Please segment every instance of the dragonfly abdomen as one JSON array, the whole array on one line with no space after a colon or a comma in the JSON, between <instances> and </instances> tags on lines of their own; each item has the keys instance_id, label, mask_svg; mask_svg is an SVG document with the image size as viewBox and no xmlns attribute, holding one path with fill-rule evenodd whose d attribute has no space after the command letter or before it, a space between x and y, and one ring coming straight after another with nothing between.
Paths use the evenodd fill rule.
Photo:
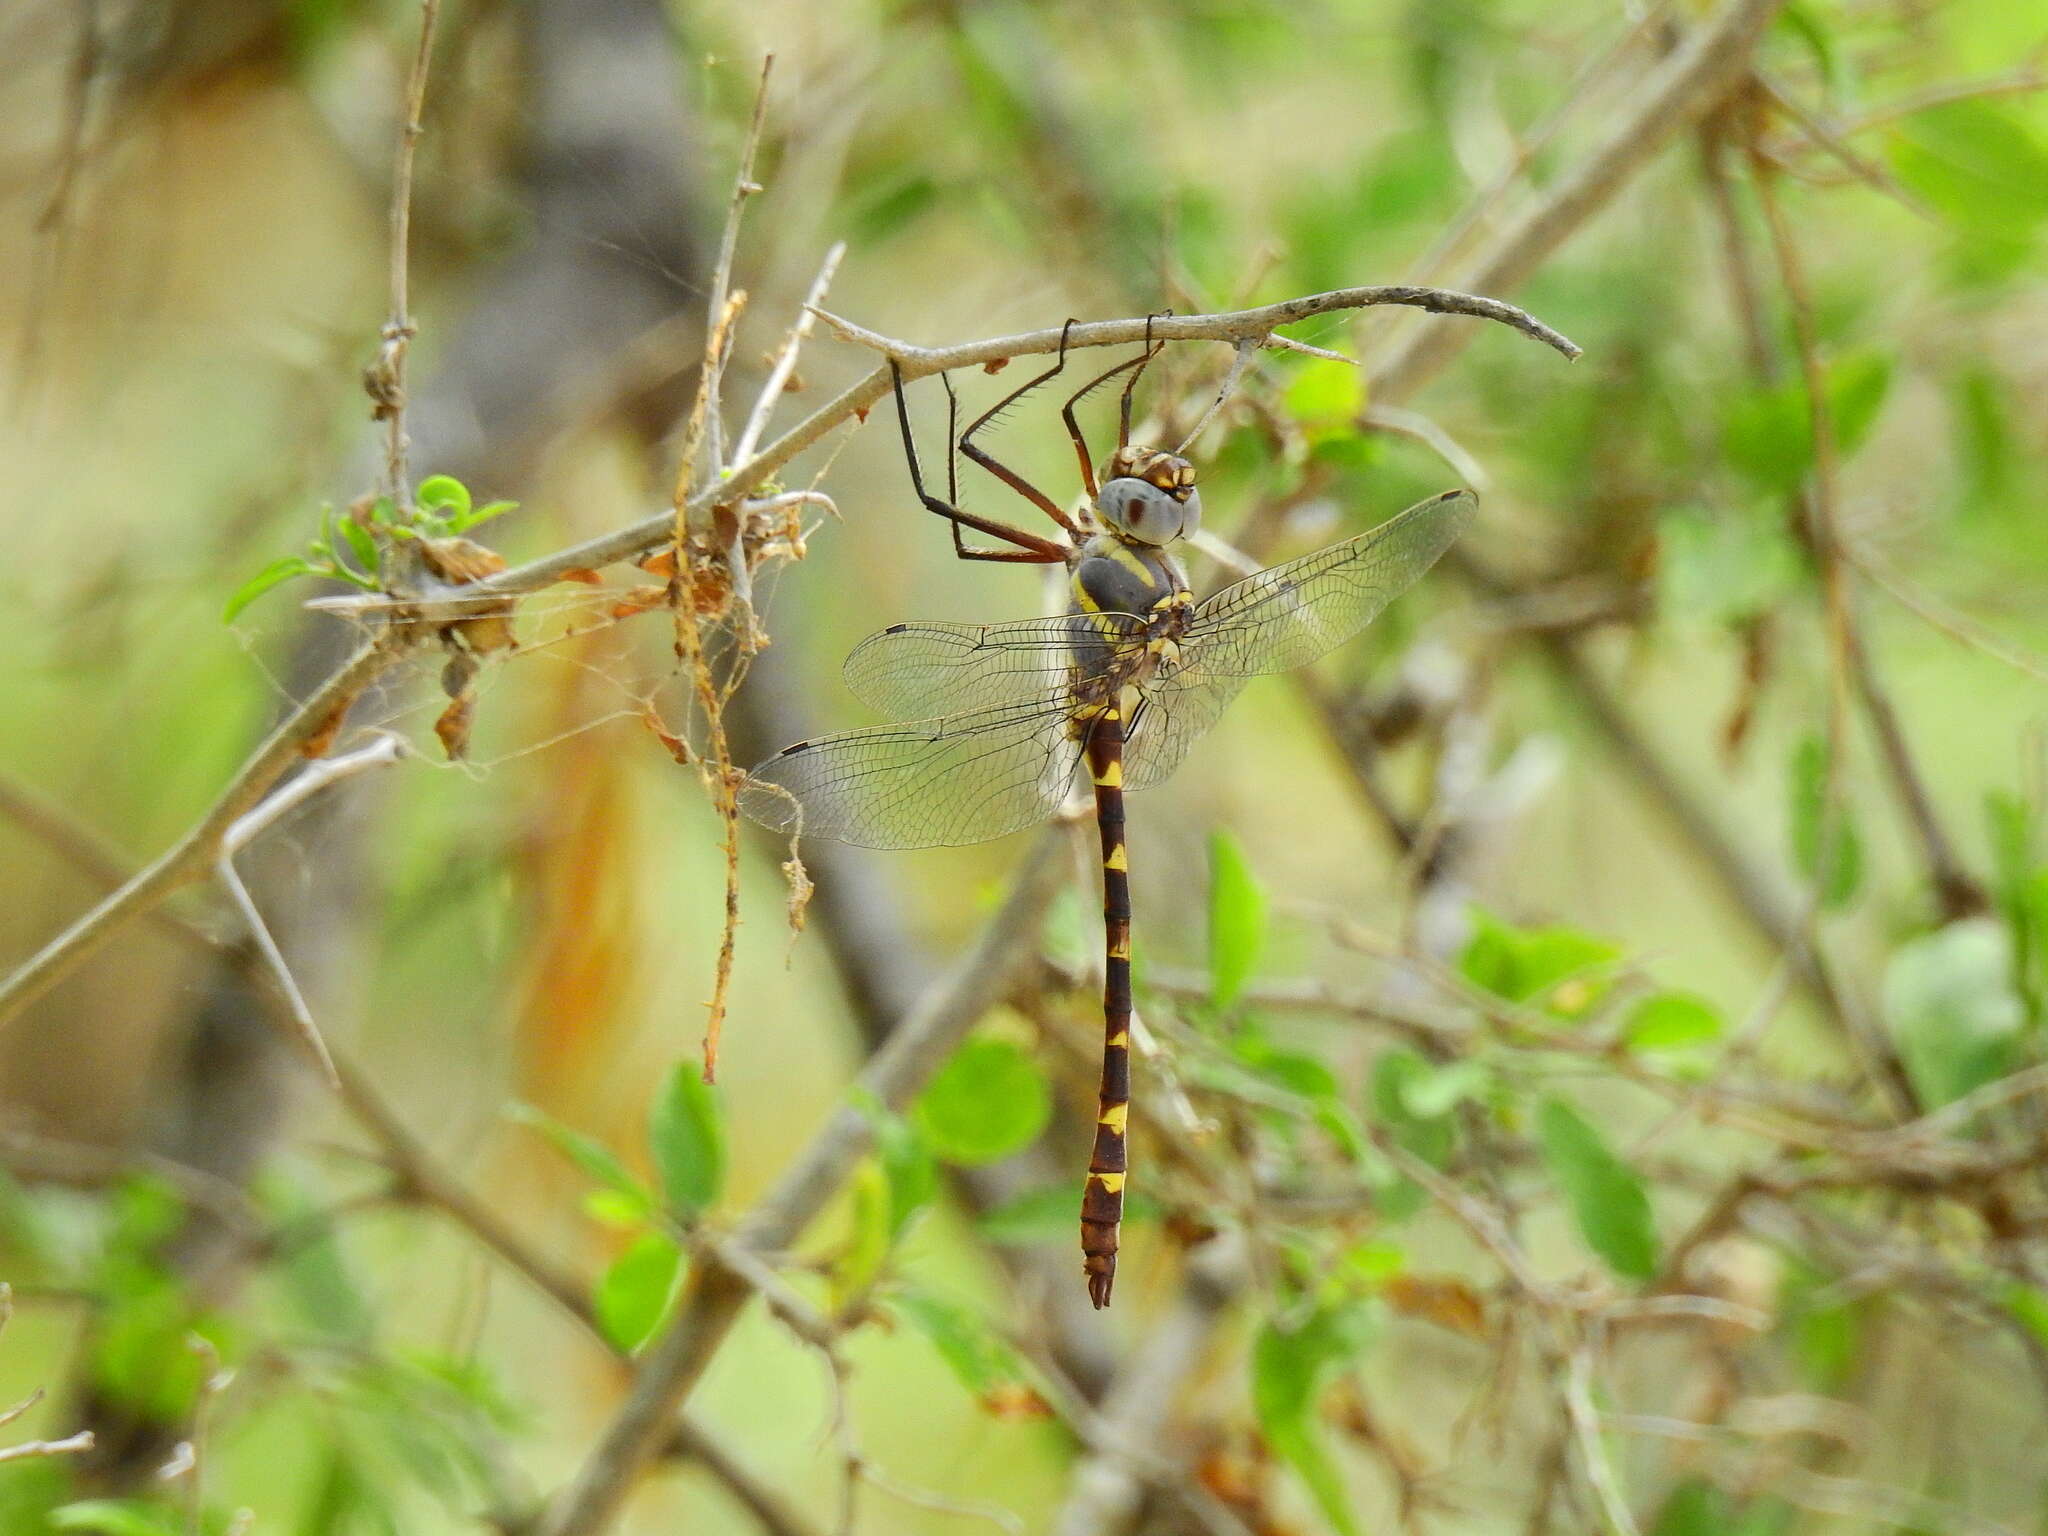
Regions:
<instances>
[{"instance_id":1,"label":"dragonfly abdomen","mask_svg":"<svg viewBox=\"0 0 2048 1536\"><path fill-rule=\"evenodd\" d=\"M1114 1283L1127 1164L1126 1137L1130 1093L1129 1032L1132 1010L1128 863L1122 783L1123 725L1121 708L1111 701L1091 721L1086 740L1086 758L1093 781L1102 854L1105 933L1104 1014L1105 1039L1100 1081L1098 1119L1081 1213L1084 1266L1092 1302L1099 1309L1109 1304Z\"/></svg>"}]
</instances>

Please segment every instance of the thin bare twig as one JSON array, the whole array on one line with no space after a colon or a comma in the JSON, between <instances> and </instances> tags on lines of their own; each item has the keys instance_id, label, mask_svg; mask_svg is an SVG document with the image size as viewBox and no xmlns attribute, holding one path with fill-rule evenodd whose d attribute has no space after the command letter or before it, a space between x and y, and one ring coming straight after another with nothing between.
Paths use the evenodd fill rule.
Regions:
<instances>
[{"instance_id":1,"label":"thin bare twig","mask_svg":"<svg viewBox=\"0 0 2048 1536\"><path fill-rule=\"evenodd\" d=\"M365 376L365 386L374 403L373 418L386 423L385 493L400 510L410 507L409 439L406 428L406 368L410 342L417 330L409 310L409 263L412 198L417 144L424 131L423 116L440 0L421 0L419 38L405 97L405 119L398 134L389 220L390 312L382 330L379 354Z\"/></svg>"},{"instance_id":2,"label":"thin bare twig","mask_svg":"<svg viewBox=\"0 0 2048 1536\"><path fill-rule=\"evenodd\" d=\"M234 864L236 856L255 838L321 790L358 772L395 763L406 751L403 740L382 733L375 742L341 757L321 760L232 825L222 838L216 874L244 919L257 950L286 1001L298 1034L331 1087L340 1087L333 1058L291 970Z\"/></svg>"},{"instance_id":3,"label":"thin bare twig","mask_svg":"<svg viewBox=\"0 0 2048 1536\"><path fill-rule=\"evenodd\" d=\"M1565 1371L1565 1400L1588 1480L1599 1499L1614 1536L1639 1536L1639 1531L1602 1436L1600 1420L1592 1395L1592 1349L1584 1342L1570 1352Z\"/></svg>"},{"instance_id":4,"label":"thin bare twig","mask_svg":"<svg viewBox=\"0 0 2048 1536\"><path fill-rule=\"evenodd\" d=\"M706 335L715 337L726 320L733 268L745 203L762 188L753 180L756 155L765 123L769 81L774 61L773 52L763 55L749 127L746 131L718 253L710 278ZM717 469L725 462L722 410L723 372L727 349L708 344L704 365L707 382L703 392L710 402L704 429L709 448L709 462Z\"/></svg>"},{"instance_id":5,"label":"thin bare twig","mask_svg":"<svg viewBox=\"0 0 2048 1536\"><path fill-rule=\"evenodd\" d=\"M91 1431L80 1431L64 1439L31 1441L0 1448L0 1463L33 1458L78 1454L92 1450L95 1444L95 1437Z\"/></svg>"},{"instance_id":6,"label":"thin bare twig","mask_svg":"<svg viewBox=\"0 0 2048 1536\"><path fill-rule=\"evenodd\" d=\"M801 348L813 329L816 307L822 303L847 249L843 241L834 244L828 251L804 299L802 309L779 349L752 411L732 454L733 460L743 462L753 454L772 414L792 378Z\"/></svg>"}]
</instances>

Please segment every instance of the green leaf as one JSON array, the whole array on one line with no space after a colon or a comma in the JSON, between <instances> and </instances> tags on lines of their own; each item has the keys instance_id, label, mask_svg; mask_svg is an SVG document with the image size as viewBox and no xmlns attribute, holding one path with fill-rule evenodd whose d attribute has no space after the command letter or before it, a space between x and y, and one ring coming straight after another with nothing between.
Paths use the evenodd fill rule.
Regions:
<instances>
[{"instance_id":1,"label":"green leaf","mask_svg":"<svg viewBox=\"0 0 2048 1536\"><path fill-rule=\"evenodd\" d=\"M471 493L463 483L454 477L446 475L433 475L419 482L415 495L415 505L423 511L447 514L457 521L468 515L472 504Z\"/></svg>"},{"instance_id":2,"label":"green leaf","mask_svg":"<svg viewBox=\"0 0 2048 1536\"><path fill-rule=\"evenodd\" d=\"M1460 1104L1482 1096L1492 1080L1491 1069L1483 1062L1466 1058L1439 1066L1427 1066L1425 1073L1411 1074L1400 1086L1401 1099L1411 1113L1422 1119L1435 1119L1447 1115Z\"/></svg>"},{"instance_id":3,"label":"green leaf","mask_svg":"<svg viewBox=\"0 0 2048 1536\"><path fill-rule=\"evenodd\" d=\"M849 1238L832 1268L832 1281L838 1297L843 1301L864 1292L880 1275L894 1247L891 1229L892 1204L888 1178L876 1160L862 1160L850 1182L851 1206Z\"/></svg>"},{"instance_id":4,"label":"green leaf","mask_svg":"<svg viewBox=\"0 0 2048 1536\"><path fill-rule=\"evenodd\" d=\"M1844 458L1854 452L1868 437L1889 390L1893 367L1891 357L1872 348L1842 354L1827 370L1827 390L1836 446Z\"/></svg>"},{"instance_id":5,"label":"green leaf","mask_svg":"<svg viewBox=\"0 0 2048 1536\"><path fill-rule=\"evenodd\" d=\"M2048 1345L2048 1294L2021 1281L2013 1280L2006 1284L2000 1298L2006 1309L2039 1344Z\"/></svg>"},{"instance_id":6,"label":"green leaf","mask_svg":"<svg viewBox=\"0 0 2048 1536\"><path fill-rule=\"evenodd\" d=\"M1377 1287L1408 1269L1408 1252L1399 1245L1382 1240L1367 1240L1357 1244L1345 1252L1340 1261L1343 1270L1371 1286Z\"/></svg>"},{"instance_id":7,"label":"green leaf","mask_svg":"<svg viewBox=\"0 0 2048 1536\"><path fill-rule=\"evenodd\" d=\"M1338 1079L1327 1063L1312 1055L1273 1046L1261 1031L1253 1027L1238 1029L1229 1040L1231 1054L1261 1077L1307 1099L1322 1101L1335 1098L1339 1089Z\"/></svg>"},{"instance_id":8,"label":"green leaf","mask_svg":"<svg viewBox=\"0 0 2048 1536\"><path fill-rule=\"evenodd\" d=\"M1755 388L1732 397L1723 417L1723 450L1731 465L1764 489L1782 495L1796 489L1813 465L1812 415L1802 380L1794 379L1775 386ZM1826 367L1825 386L1833 436L1839 454L1846 458L1866 439L1887 393L1892 371L1891 358L1873 348L1845 353Z\"/></svg>"},{"instance_id":9,"label":"green leaf","mask_svg":"<svg viewBox=\"0 0 2048 1536\"><path fill-rule=\"evenodd\" d=\"M316 568L302 556L288 556L273 562L240 586L225 605L222 617L223 623L230 623L254 601L275 587L298 576L312 573Z\"/></svg>"},{"instance_id":10,"label":"green leaf","mask_svg":"<svg viewBox=\"0 0 2048 1536\"><path fill-rule=\"evenodd\" d=\"M1438 1070L1411 1048L1400 1047L1386 1051L1374 1062L1368 1093L1370 1117L1402 1148L1439 1169L1447 1163L1456 1143L1456 1123L1449 1115L1429 1116L1417 1114L1408 1101L1409 1089L1429 1081ZM1399 1222L1412 1216L1425 1204L1425 1193L1412 1181L1389 1170L1390 1175L1375 1192L1374 1207L1386 1222ZM1419 1095L1426 1103L1430 1097L1426 1091Z\"/></svg>"},{"instance_id":11,"label":"green leaf","mask_svg":"<svg viewBox=\"0 0 2048 1536\"><path fill-rule=\"evenodd\" d=\"M1631 1010L1624 1032L1624 1042L1631 1051L1648 1052L1681 1050L1710 1043L1721 1036L1724 1026L1721 1016L1711 1003L1691 993L1664 992L1643 999Z\"/></svg>"},{"instance_id":12,"label":"green leaf","mask_svg":"<svg viewBox=\"0 0 2048 1536\"><path fill-rule=\"evenodd\" d=\"M460 534L505 514L517 509L520 503L514 500L495 500L472 512L464 513L453 520L453 532Z\"/></svg>"},{"instance_id":13,"label":"green leaf","mask_svg":"<svg viewBox=\"0 0 2048 1536\"><path fill-rule=\"evenodd\" d=\"M963 1042L919 1096L913 1114L931 1152L944 1161L973 1167L1001 1160L1027 1147L1042 1131L1051 1114L1051 1093L1043 1073L1027 1051L1011 1041L977 1035Z\"/></svg>"},{"instance_id":14,"label":"green leaf","mask_svg":"<svg viewBox=\"0 0 2048 1536\"><path fill-rule=\"evenodd\" d=\"M1283 401L1289 414L1313 435L1321 432L1348 431L1362 410L1366 399L1363 371L1355 365L1314 357L1298 370L1287 386Z\"/></svg>"},{"instance_id":15,"label":"green leaf","mask_svg":"<svg viewBox=\"0 0 2048 1536\"><path fill-rule=\"evenodd\" d=\"M1650 1536L1727 1536L1733 1524L1731 1502L1727 1494L1703 1478L1689 1477L1672 1490L1665 1500Z\"/></svg>"},{"instance_id":16,"label":"green leaf","mask_svg":"<svg viewBox=\"0 0 2048 1536\"><path fill-rule=\"evenodd\" d=\"M1782 503L1774 496L1766 509L1733 512L1690 505L1673 508L1659 519L1657 580L1659 610L1684 617L1729 624L1767 611L1801 586L1801 563L1784 526Z\"/></svg>"},{"instance_id":17,"label":"green leaf","mask_svg":"<svg viewBox=\"0 0 2048 1536\"><path fill-rule=\"evenodd\" d=\"M1929 1106L1945 1104L2005 1075L2016 1065L2018 1037L2025 1021L2024 1007L2013 991L2011 938L2005 926L1991 918L1972 918L1953 923L1903 944L1889 960L1882 987L1883 1011L1909 1076Z\"/></svg>"},{"instance_id":18,"label":"green leaf","mask_svg":"<svg viewBox=\"0 0 2048 1536\"><path fill-rule=\"evenodd\" d=\"M1599 1132L1565 1101L1547 1097L1539 1109L1538 1133L1546 1165L1564 1195L1586 1244L1620 1276L1646 1281L1657 1273L1659 1246L1648 1196L1635 1172L1609 1149Z\"/></svg>"},{"instance_id":19,"label":"green leaf","mask_svg":"<svg viewBox=\"0 0 2048 1536\"><path fill-rule=\"evenodd\" d=\"M1460 972L1477 987L1512 1002L1536 1004L1567 1018L1586 1012L1606 990L1608 980L1602 973L1621 957L1618 944L1566 926L1517 929L1475 907L1473 911L1474 931L1459 962Z\"/></svg>"},{"instance_id":20,"label":"green leaf","mask_svg":"<svg viewBox=\"0 0 2048 1536\"><path fill-rule=\"evenodd\" d=\"M97 1533L101 1536L184 1536L187 1522L180 1513L160 1505L137 1500L94 1499L71 1503L50 1511L48 1518L51 1528L59 1530Z\"/></svg>"},{"instance_id":21,"label":"green leaf","mask_svg":"<svg viewBox=\"0 0 2048 1536\"><path fill-rule=\"evenodd\" d=\"M1370 1342L1369 1314L1359 1307L1319 1310L1298 1323L1277 1318L1267 1321L1254 1342L1252 1357L1252 1402L1257 1421L1268 1442L1306 1484L1330 1525L1342 1536L1359 1536L1347 1490L1321 1435L1317 1406L1324 1383L1334 1368L1360 1355Z\"/></svg>"},{"instance_id":22,"label":"green leaf","mask_svg":"<svg viewBox=\"0 0 2048 1536\"><path fill-rule=\"evenodd\" d=\"M1438 1070L1414 1050L1403 1047L1385 1051L1374 1063L1370 1088L1371 1108L1376 1119L1402 1148L1438 1168L1447 1163L1456 1140L1456 1128L1446 1114L1419 1114L1410 1101L1410 1090L1430 1081ZM1428 1094L1417 1094L1427 1102Z\"/></svg>"},{"instance_id":23,"label":"green leaf","mask_svg":"<svg viewBox=\"0 0 2048 1536\"><path fill-rule=\"evenodd\" d=\"M1022 1359L979 1313L950 1299L919 1287L899 1285L892 1287L885 1300L891 1313L926 1337L962 1385L977 1401L995 1406L1014 1396L1020 1387L1028 1390L1028 1378Z\"/></svg>"},{"instance_id":24,"label":"green leaf","mask_svg":"<svg viewBox=\"0 0 2048 1536\"><path fill-rule=\"evenodd\" d=\"M672 1069L653 1106L649 1122L649 1140L662 1188L671 1207L687 1220L696 1218L717 1201L723 1185L725 1152L719 1106L715 1090L704 1081L695 1057L685 1057Z\"/></svg>"},{"instance_id":25,"label":"green leaf","mask_svg":"<svg viewBox=\"0 0 2048 1536\"><path fill-rule=\"evenodd\" d=\"M340 522L340 529L361 571L370 574L376 574L381 568L381 553L372 534L353 517L345 517Z\"/></svg>"},{"instance_id":26,"label":"green leaf","mask_svg":"<svg viewBox=\"0 0 2048 1536\"><path fill-rule=\"evenodd\" d=\"M647 1232L629 1246L598 1280L593 1296L593 1310L604 1337L624 1352L637 1351L654 1333L665 1319L679 1292L683 1268L681 1251L671 1239L659 1232Z\"/></svg>"},{"instance_id":27,"label":"green leaf","mask_svg":"<svg viewBox=\"0 0 2048 1536\"><path fill-rule=\"evenodd\" d=\"M653 1194L633 1176L611 1151L595 1139L560 1122L534 1106L514 1102L506 1111L511 1119L536 1131L588 1177L638 1205L644 1214L651 1215L657 1207Z\"/></svg>"},{"instance_id":28,"label":"green leaf","mask_svg":"<svg viewBox=\"0 0 2048 1536\"><path fill-rule=\"evenodd\" d=\"M1897 124L1891 146L1891 168L1903 185L1971 235L2012 238L2028 236L2048 213L2048 153L2016 116L1997 103L1981 99L1950 102L1916 113Z\"/></svg>"},{"instance_id":29,"label":"green leaf","mask_svg":"<svg viewBox=\"0 0 2048 1536\"><path fill-rule=\"evenodd\" d=\"M636 1228L645 1224L650 1215L648 1203L643 1197L625 1194L613 1188L606 1187L588 1191L581 1201L582 1210L592 1220L602 1225L625 1229Z\"/></svg>"},{"instance_id":30,"label":"green leaf","mask_svg":"<svg viewBox=\"0 0 2048 1536\"><path fill-rule=\"evenodd\" d=\"M1847 808L1845 795L1837 793L1833 816L1828 815L1826 788L1826 748L1819 735L1807 735L1795 749L1790 768L1791 841L1796 866L1807 879L1820 884L1822 904L1831 910L1844 906L1853 898L1861 882L1863 859L1861 842ZM1821 867L1824 854L1828 864L1824 873Z\"/></svg>"},{"instance_id":31,"label":"green leaf","mask_svg":"<svg viewBox=\"0 0 2048 1536\"><path fill-rule=\"evenodd\" d=\"M1980 362L1965 367L1954 381L1951 390L1952 440L1963 469L1963 509L1966 516L2008 499L2018 479L2022 457L2012 421L2004 380L1994 369Z\"/></svg>"},{"instance_id":32,"label":"green leaf","mask_svg":"<svg viewBox=\"0 0 2048 1536\"><path fill-rule=\"evenodd\" d=\"M1260 961L1267 934L1267 903L1265 893L1249 866L1239 845L1228 833L1218 830L1210 838L1209 959L1213 1002L1224 1008L1236 1002Z\"/></svg>"},{"instance_id":33,"label":"green leaf","mask_svg":"<svg viewBox=\"0 0 2048 1536\"><path fill-rule=\"evenodd\" d=\"M937 1193L937 1170L932 1154L918 1126L893 1113L866 1091L856 1088L851 1098L870 1122L873 1136L875 1164L881 1177L879 1214L886 1243L891 1245L900 1238L913 1219L931 1203Z\"/></svg>"},{"instance_id":34,"label":"green leaf","mask_svg":"<svg viewBox=\"0 0 2048 1536\"><path fill-rule=\"evenodd\" d=\"M1790 33L1806 46L1831 94L1841 92L1848 82L1833 40L1819 19L1810 8L1795 1L1785 6L1776 19L1776 27Z\"/></svg>"},{"instance_id":35,"label":"green leaf","mask_svg":"<svg viewBox=\"0 0 2048 1536\"><path fill-rule=\"evenodd\" d=\"M1858 1303L1843 1301L1836 1292L1830 1277L1794 1255L1780 1285L1777 1311L1785 1322L1795 1356L1814 1388L1833 1394L1847 1383L1864 1355L1864 1308Z\"/></svg>"}]
</instances>

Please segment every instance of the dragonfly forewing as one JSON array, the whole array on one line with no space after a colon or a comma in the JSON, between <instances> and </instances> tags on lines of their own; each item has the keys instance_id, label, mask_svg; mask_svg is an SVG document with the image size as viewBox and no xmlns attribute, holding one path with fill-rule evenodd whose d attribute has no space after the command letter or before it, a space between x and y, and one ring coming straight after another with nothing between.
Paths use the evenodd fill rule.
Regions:
<instances>
[{"instance_id":1,"label":"dragonfly forewing","mask_svg":"<svg viewBox=\"0 0 2048 1536\"><path fill-rule=\"evenodd\" d=\"M1033 703L1066 687L1075 666L1096 672L1115 664L1121 654L1139 645L1144 622L1130 615L1075 615L984 625L921 622L896 624L867 637L847 658L842 672L849 691L891 719L904 720L949 714L961 709L984 709Z\"/></svg>"},{"instance_id":2,"label":"dragonfly forewing","mask_svg":"<svg viewBox=\"0 0 2048 1536\"><path fill-rule=\"evenodd\" d=\"M1212 678L1270 675L1306 665L1358 634L1447 551L1475 514L1477 500L1469 490L1448 492L1415 505L1373 530L1244 579L1199 604L1182 643L1190 664Z\"/></svg>"},{"instance_id":3,"label":"dragonfly forewing","mask_svg":"<svg viewBox=\"0 0 2048 1536\"><path fill-rule=\"evenodd\" d=\"M1062 691L1017 704L836 734L792 745L754 770L739 794L741 812L774 830L882 849L954 846L986 841L1043 822L1056 811L1073 785L1081 750L1072 730L1066 694Z\"/></svg>"}]
</instances>

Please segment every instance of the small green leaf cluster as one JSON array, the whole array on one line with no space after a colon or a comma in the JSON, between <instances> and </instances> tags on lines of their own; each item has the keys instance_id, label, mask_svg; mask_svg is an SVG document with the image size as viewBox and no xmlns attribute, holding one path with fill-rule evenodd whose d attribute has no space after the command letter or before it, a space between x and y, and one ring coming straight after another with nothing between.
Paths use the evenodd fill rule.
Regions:
<instances>
[{"instance_id":1,"label":"small green leaf cluster","mask_svg":"<svg viewBox=\"0 0 2048 1536\"><path fill-rule=\"evenodd\" d=\"M657 1178L652 1184L637 1178L605 1144L528 1105L515 1105L513 1117L536 1130L594 1184L582 1200L586 1215L625 1236L625 1246L598 1277L591 1300L593 1315L607 1340L624 1353L636 1352L655 1334L673 1310L686 1271L685 1244L689 1233L717 1203L723 1190L727 1157L719 1098L693 1059L680 1060L663 1080L648 1113L647 1150Z\"/></svg>"},{"instance_id":2,"label":"small green leaf cluster","mask_svg":"<svg viewBox=\"0 0 2048 1536\"><path fill-rule=\"evenodd\" d=\"M391 540L454 538L517 507L516 501L501 500L475 505L468 487L450 475L433 475L419 482L410 512L398 511L389 497L378 497L364 506L359 517L354 510L338 516L332 504L322 505L319 533L303 554L281 557L244 582L228 600L222 621L231 623L253 602L282 583L304 575L341 581L370 593L384 590L385 552Z\"/></svg>"}]
</instances>

